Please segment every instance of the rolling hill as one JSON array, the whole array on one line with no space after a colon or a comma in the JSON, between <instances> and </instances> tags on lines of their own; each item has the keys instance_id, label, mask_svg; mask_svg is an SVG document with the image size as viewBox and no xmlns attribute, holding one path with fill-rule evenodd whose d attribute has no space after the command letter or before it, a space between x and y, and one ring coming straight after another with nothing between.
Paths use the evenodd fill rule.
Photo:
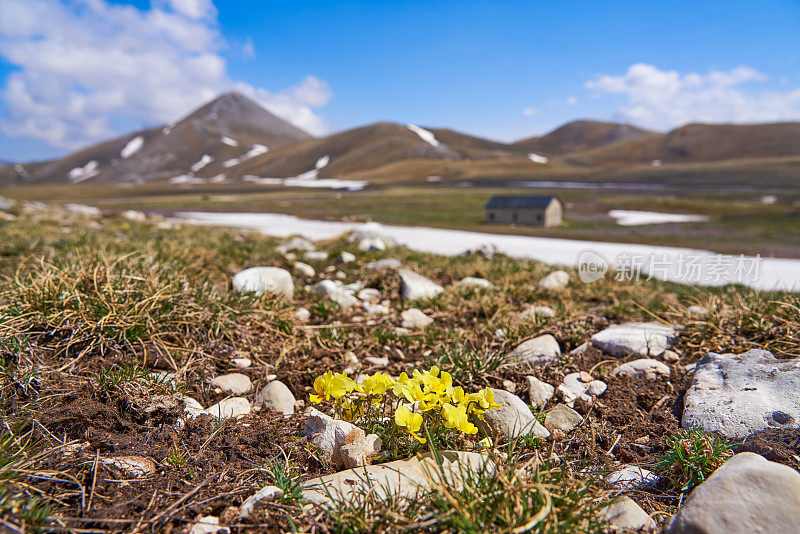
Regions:
<instances>
[{"instance_id":1,"label":"rolling hill","mask_svg":"<svg viewBox=\"0 0 800 534\"><path fill-rule=\"evenodd\" d=\"M589 165L620 166L651 162L657 159L664 163L678 163L701 162L755 158L764 158L800 155L800 123L773 123L771 124L737 125L723 124L691 124L666 133L611 144L577 154L573 161Z\"/></svg>"},{"instance_id":2,"label":"rolling hill","mask_svg":"<svg viewBox=\"0 0 800 534\"><path fill-rule=\"evenodd\" d=\"M551 156L561 155L589 150L626 141L647 139L660 134L627 124L582 120L578 120L566 124L542 136L532 137L518 141L513 145L520 150Z\"/></svg>"}]
</instances>

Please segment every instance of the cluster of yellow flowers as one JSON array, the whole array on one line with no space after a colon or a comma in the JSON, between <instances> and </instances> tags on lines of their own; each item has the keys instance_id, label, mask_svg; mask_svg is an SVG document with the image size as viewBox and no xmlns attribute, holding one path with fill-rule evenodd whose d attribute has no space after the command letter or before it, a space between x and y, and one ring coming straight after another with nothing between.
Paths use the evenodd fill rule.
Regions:
<instances>
[{"instance_id":1,"label":"cluster of yellow flowers","mask_svg":"<svg viewBox=\"0 0 800 534\"><path fill-rule=\"evenodd\" d=\"M476 434L478 429L470 420L471 414L481 419L486 411L501 406L494 401L493 391L487 388L477 393L466 393L461 386L453 386L451 375L435 366L425 372L414 370L411 377L404 372L396 379L381 371L367 377L359 384L344 374L329 371L315 380L314 387L316 394L309 395L312 402L335 399L338 412L349 420L362 416L372 407L382 405L394 410L393 421L421 443L427 440L418 434L426 421L469 434ZM393 399L388 398L389 391L394 395Z\"/></svg>"}]
</instances>

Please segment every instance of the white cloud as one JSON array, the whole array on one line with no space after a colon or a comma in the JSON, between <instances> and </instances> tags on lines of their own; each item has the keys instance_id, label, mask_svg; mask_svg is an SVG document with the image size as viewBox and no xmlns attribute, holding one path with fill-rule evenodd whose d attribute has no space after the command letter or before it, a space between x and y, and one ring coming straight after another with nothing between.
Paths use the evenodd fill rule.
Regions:
<instances>
[{"instance_id":1,"label":"white cloud","mask_svg":"<svg viewBox=\"0 0 800 534\"><path fill-rule=\"evenodd\" d=\"M535 116L539 114L541 112L536 108L532 107L528 107L523 110L522 113L525 116Z\"/></svg>"},{"instance_id":2,"label":"white cloud","mask_svg":"<svg viewBox=\"0 0 800 534\"><path fill-rule=\"evenodd\" d=\"M255 49L252 37L248 36L245 41L241 48L242 56L247 59L251 59L251 58L255 57Z\"/></svg>"},{"instance_id":3,"label":"white cloud","mask_svg":"<svg viewBox=\"0 0 800 534\"><path fill-rule=\"evenodd\" d=\"M728 71L712 71L706 74L690 73L683 74L673 70L661 70L652 65L640 63L630 66L624 75L601 75L585 84L587 88L602 93L623 95L628 101L617 109L617 115L622 119L655 128L670 128L693 122L719 123L723 122L746 123L793 120L800 118L800 88L780 92L772 90L755 90L752 85L767 81L767 76L751 67L740 66Z\"/></svg>"},{"instance_id":4,"label":"white cloud","mask_svg":"<svg viewBox=\"0 0 800 534\"><path fill-rule=\"evenodd\" d=\"M576 105L578 102L578 98L573 96L566 98L565 103L566 105L571 106Z\"/></svg>"},{"instance_id":5,"label":"white cloud","mask_svg":"<svg viewBox=\"0 0 800 534\"><path fill-rule=\"evenodd\" d=\"M330 90L325 82L310 75L298 85L274 94L231 79L227 74L225 60L219 53L225 44L216 23L216 10L211 0L157 0L149 10L140 10L132 6L111 4L104 0L0 0L0 56L16 68L7 76L1 95L8 110L0 125L6 135L37 137L55 147L72 149L119 134L119 124L154 125L174 120L226 90L237 88L255 96L276 114L316 134L324 132L325 122L315 111L330 99Z\"/></svg>"}]
</instances>

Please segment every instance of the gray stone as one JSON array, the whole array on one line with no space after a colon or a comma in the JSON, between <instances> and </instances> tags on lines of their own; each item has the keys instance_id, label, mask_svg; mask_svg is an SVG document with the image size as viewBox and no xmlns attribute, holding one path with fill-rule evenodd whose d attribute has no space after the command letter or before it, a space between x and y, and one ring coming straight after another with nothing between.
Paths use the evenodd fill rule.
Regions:
<instances>
[{"instance_id":1,"label":"gray stone","mask_svg":"<svg viewBox=\"0 0 800 534\"><path fill-rule=\"evenodd\" d=\"M211 384L225 392L237 395L248 393L252 388L252 382L248 376L240 373L231 373L216 377L211 380Z\"/></svg>"},{"instance_id":2,"label":"gray stone","mask_svg":"<svg viewBox=\"0 0 800 534\"><path fill-rule=\"evenodd\" d=\"M275 248L277 252L285 254L291 250L312 251L316 249L315 245L308 240L302 237L297 236L292 238Z\"/></svg>"},{"instance_id":3,"label":"gray stone","mask_svg":"<svg viewBox=\"0 0 800 534\"><path fill-rule=\"evenodd\" d=\"M294 271L306 277L310 278L315 276L316 272L312 266L302 262L294 262Z\"/></svg>"},{"instance_id":4,"label":"gray stone","mask_svg":"<svg viewBox=\"0 0 800 534\"><path fill-rule=\"evenodd\" d=\"M250 413L251 409L250 403L247 399L240 397L235 397L231 398L225 399L205 410L206 413L218 419L225 419L242 416Z\"/></svg>"},{"instance_id":5,"label":"gray stone","mask_svg":"<svg viewBox=\"0 0 800 534\"><path fill-rule=\"evenodd\" d=\"M366 264L366 267L371 270L390 269L398 269L402 267L402 263L398 259L394 258L385 258L383 259L374 261Z\"/></svg>"},{"instance_id":6,"label":"gray stone","mask_svg":"<svg viewBox=\"0 0 800 534\"><path fill-rule=\"evenodd\" d=\"M658 356L671 347L679 335L674 328L653 322L645 323L634 322L611 326L592 336L591 343L612 356L640 355L645 356Z\"/></svg>"},{"instance_id":7,"label":"gray stone","mask_svg":"<svg viewBox=\"0 0 800 534\"><path fill-rule=\"evenodd\" d=\"M704 307L697 305L692 305L687 308L687 313L691 316L696 317L700 317L704 316L708 314L708 310Z\"/></svg>"},{"instance_id":8,"label":"gray stone","mask_svg":"<svg viewBox=\"0 0 800 534\"><path fill-rule=\"evenodd\" d=\"M287 386L280 381L275 380L266 385L259 393L253 405L273 410L282 413L288 417L294 413L296 399Z\"/></svg>"},{"instance_id":9,"label":"gray stone","mask_svg":"<svg viewBox=\"0 0 800 534\"><path fill-rule=\"evenodd\" d=\"M240 507L240 511L239 516L242 518L248 518L251 514L256 504L261 501L268 502L272 502L282 497L283 491L275 485L267 485L245 500Z\"/></svg>"},{"instance_id":10,"label":"gray stone","mask_svg":"<svg viewBox=\"0 0 800 534\"><path fill-rule=\"evenodd\" d=\"M417 308L412 308L402 312L401 315L402 320L401 327L414 330L419 330L423 329L433 322L433 319L428 316Z\"/></svg>"},{"instance_id":11,"label":"gray stone","mask_svg":"<svg viewBox=\"0 0 800 534\"><path fill-rule=\"evenodd\" d=\"M622 376L641 379L655 380L660 377L670 377L670 368L665 364L657 360L644 358L625 363L615 368L612 372L612 376Z\"/></svg>"},{"instance_id":12,"label":"gray stone","mask_svg":"<svg viewBox=\"0 0 800 534\"><path fill-rule=\"evenodd\" d=\"M459 281L456 285L463 286L468 286L486 288L490 289L495 287L493 283L483 278L471 277L466 277Z\"/></svg>"},{"instance_id":13,"label":"gray stone","mask_svg":"<svg viewBox=\"0 0 800 534\"><path fill-rule=\"evenodd\" d=\"M770 461L754 453L745 452L734 456L692 492L672 520L666 532L670 534L721 534L785 533L796 532L800 521L800 474L790 467Z\"/></svg>"},{"instance_id":14,"label":"gray stone","mask_svg":"<svg viewBox=\"0 0 800 534\"><path fill-rule=\"evenodd\" d=\"M605 480L605 485L610 488L621 491L628 491L645 489L654 486L659 483L660 478L652 472L637 466L629 465L610 473Z\"/></svg>"},{"instance_id":15,"label":"gray stone","mask_svg":"<svg viewBox=\"0 0 800 534\"><path fill-rule=\"evenodd\" d=\"M550 399L554 396L555 388L551 385L532 376L525 376L528 383L530 404L543 408Z\"/></svg>"},{"instance_id":16,"label":"gray stone","mask_svg":"<svg viewBox=\"0 0 800 534\"><path fill-rule=\"evenodd\" d=\"M356 261L356 256L350 252L344 251L339 254L338 261L341 263L350 263Z\"/></svg>"},{"instance_id":17,"label":"gray stone","mask_svg":"<svg viewBox=\"0 0 800 534\"><path fill-rule=\"evenodd\" d=\"M633 500L626 496L615 501L600 512L600 519L608 523L612 526L627 531L637 531L643 529L654 529L657 525L655 521Z\"/></svg>"},{"instance_id":18,"label":"gray stone","mask_svg":"<svg viewBox=\"0 0 800 534\"><path fill-rule=\"evenodd\" d=\"M583 419L581 415L571 408L563 404L559 404L546 413L544 427L551 432L558 430L562 432L567 433L578 427L582 423Z\"/></svg>"},{"instance_id":19,"label":"gray stone","mask_svg":"<svg viewBox=\"0 0 800 534\"><path fill-rule=\"evenodd\" d=\"M303 498L312 504L324 507L344 503L356 504L362 502L366 494L374 494L379 499L413 498L419 496L435 487L439 487L445 484L455 489L462 487L464 478L470 473L479 473L485 470L492 471L495 467L484 455L472 452L440 451L439 455L441 459L441 466L428 454L422 454L407 460L398 460L382 464L354 468L309 480L303 485Z\"/></svg>"},{"instance_id":20,"label":"gray stone","mask_svg":"<svg viewBox=\"0 0 800 534\"><path fill-rule=\"evenodd\" d=\"M800 429L800 358L787 361L777 360L770 352L754 349L739 355L722 355L710 353L697 362L692 383L685 396L682 423L683 428L697 428L707 432L718 432L730 438L743 438L753 433L770 428L783 429Z\"/></svg>"},{"instance_id":21,"label":"gray stone","mask_svg":"<svg viewBox=\"0 0 800 534\"><path fill-rule=\"evenodd\" d=\"M540 288L552 290L565 288L569 281L569 274L562 270L558 270L551 273L544 277L538 284Z\"/></svg>"},{"instance_id":22,"label":"gray stone","mask_svg":"<svg viewBox=\"0 0 800 534\"><path fill-rule=\"evenodd\" d=\"M323 251L308 251L303 254L303 258L307 260L314 261L323 261L328 259L328 253Z\"/></svg>"},{"instance_id":23,"label":"gray stone","mask_svg":"<svg viewBox=\"0 0 800 534\"><path fill-rule=\"evenodd\" d=\"M552 335L546 334L523 342L515 348L509 356L510 361L517 363L543 364L547 365L557 361L561 353L559 345L557 341Z\"/></svg>"},{"instance_id":24,"label":"gray stone","mask_svg":"<svg viewBox=\"0 0 800 534\"><path fill-rule=\"evenodd\" d=\"M303 434L308 436L311 443L320 449L324 461L336 467L344 466L344 457L341 449L346 445L353 443L366 437L365 432L351 423L339 419L335 419L317 410L312 408L304 427Z\"/></svg>"},{"instance_id":25,"label":"gray stone","mask_svg":"<svg viewBox=\"0 0 800 534\"><path fill-rule=\"evenodd\" d=\"M490 409L484 415L484 420L493 430L506 437L512 439L525 435L532 435L543 438L549 437L550 432L538 422L526 404L517 396L504 390L493 388L496 403L501 404L499 408Z\"/></svg>"},{"instance_id":26,"label":"gray stone","mask_svg":"<svg viewBox=\"0 0 800 534\"><path fill-rule=\"evenodd\" d=\"M368 356L363 359L364 363L374 366L379 367L387 367L389 363L389 359L386 357L380 357Z\"/></svg>"},{"instance_id":27,"label":"gray stone","mask_svg":"<svg viewBox=\"0 0 800 534\"><path fill-rule=\"evenodd\" d=\"M588 373L578 372L568 374L564 377L563 382L558 388L558 392L567 405L572 407L575 401L579 399L590 403L593 401L592 397L601 395L607 388L607 384L599 380L594 380Z\"/></svg>"},{"instance_id":28,"label":"gray stone","mask_svg":"<svg viewBox=\"0 0 800 534\"><path fill-rule=\"evenodd\" d=\"M359 299L363 301L368 302L375 304L379 303L381 299L380 291L374 288L366 288L359 290L357 295Z\"/></svg>"},{"instance_id":29,"label":"gray stone","mask_svg":"<svg viewBox=\"0 0 800 534\"><path fill-rule=\"evenodd\" d=\"M344 308L349 308L358 305L360 301L347 291L341 284L331 280L323 280L314 285L314 291L319 294L322 295L335 302Z\"/></svg>"},{"instance_id":30,"label":"gray stone","mask_svg":"<svg viewBox=\"0 0 800 534\"><path fill-rule=\"evenodd\" d=\"M401 283L401 295L406 300L429 299L443 292L442 286L419 274L407 269L403 269L398 272Z\"/></svg>"},{"instance_id":31,"label":"gray stone","mask_svg":"<svg viewBox=\"0 0 800 534\"><path fill-rule=\"evenodd\" d=\"M301 322L308 322L310 319L310 315L311 315L309 310L305 308L300 308L296 310L294 314L297 319Z\"/></svg>"},{"instance_id":32,"label":"gray stone","mask_svg":"<svg viewBox=\"0 0 800 534\"><path fill-rule=\"evenodd\" d=\"M243 270L233 277L233 287L238 292L252 292L259 295L265 293L272 293L283 296L287 298L292 298L294 290L293 281L290 273L284 269L275 267L254 267Z\"/></svg>"}]
</instances>

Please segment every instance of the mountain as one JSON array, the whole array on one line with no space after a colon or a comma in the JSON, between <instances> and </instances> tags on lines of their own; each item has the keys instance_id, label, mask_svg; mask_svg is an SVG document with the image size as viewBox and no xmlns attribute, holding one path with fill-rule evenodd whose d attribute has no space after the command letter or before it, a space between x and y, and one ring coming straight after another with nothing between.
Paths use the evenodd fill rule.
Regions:
<instances>
[{"instance_id":1,"label":"mountain","mask_svg":"<svg viewBox=\"0 0 800 534\"><path fill-rule=\"evenodd\" d=\"M659 135L655 132L646 130L627 124L582 120L578 120L565 124L543 136L533 137L517 141L514 146L527 152L532 152L549 156L559 155L588 150L630 140L645 139Z\"/></svg>"},{"instance_id":2,"label":"mountain","mask_svg":"<svg viewBox=\"0 0 800 534\"><path fill-rule=\"evenodd\" d=\"M310 139L310 135L276 116L240 93L225 93L175 123L132 133L87 148L52 161L23 164L0 169L0 178L5 177L7 182L21 183L102 181L135 183L181 178L185 181L193 181L192 168L218 174L224 170L226 162L254 157L275 147Z\"/></svg>"},{"instance_id":3,"label":"mountain","mask_svg":"<svg viewBox=\"0 0 800 534\"><path fill-rule=\"evenodd\" d=\"M584 152L576 156L576 161L590 165L627 165L641 163L649 163L655 160L659 160L664 163L677 163L728 160L747 158L761 158L800 155L800 123L774 123L770 124L737 125L723 124L691 124L663 134L654 135L644 138L620 142Z\"/></svg>"},{"instance_id":4,"label":"mountain","mask_svg":"<svg viewBox=\"0 0 800 534\"><path fill-rule=\"evenodd\" d=\"M515 153L513 147L445 129L430 129L388 122L380 122L334 134L324 138L312 139L280 147L237 166L235 173L241 176L273 177L278 178L301 176L340 177L356 172L368 170L404 160L456 160L494 158Z\"/></svg>"}]
</instances>

